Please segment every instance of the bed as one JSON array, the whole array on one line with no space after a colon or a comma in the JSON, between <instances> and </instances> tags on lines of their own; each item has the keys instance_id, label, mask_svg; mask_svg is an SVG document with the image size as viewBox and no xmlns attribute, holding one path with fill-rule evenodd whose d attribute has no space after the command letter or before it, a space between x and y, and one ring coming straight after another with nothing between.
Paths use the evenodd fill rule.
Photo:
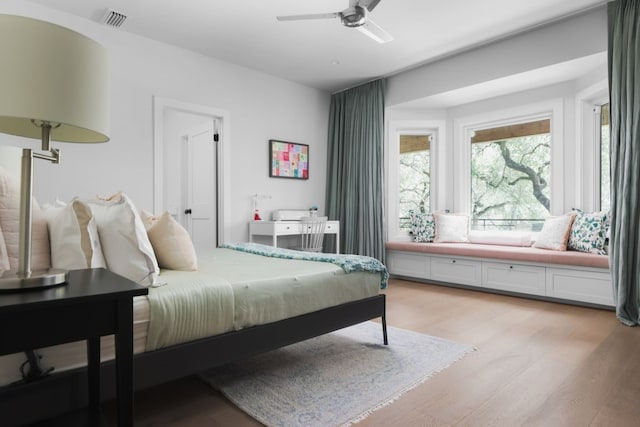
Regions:
<instances>
[{"instance_id":1,"label":"bed","mask_svg":"<svg viewBox=\"0 0 640 427\"><path fill-rule=\"evenodd\" d=\"M195 272L162 270L156 287L150 288L149 296L134 298L134 382L137 390L197 373L212 367L268 351L371 319L381 318L381 338L386 345L385 295L379 292L385 287L388 274L384 266L372 258L346 255L316 254L276 249L256 244L238 244L221 247L198 257L199 269ZM86 405L86 359L84 341L41 349L42 367L54 366L55 372L43 379L28 383L14 383L20 378L17 367L26 358L21 354L0 357L0 410L3 425L21 424L60 414ZM102 337L102 399L109 399L115 395L112 337Z\"/></svg>"}]
</instances>

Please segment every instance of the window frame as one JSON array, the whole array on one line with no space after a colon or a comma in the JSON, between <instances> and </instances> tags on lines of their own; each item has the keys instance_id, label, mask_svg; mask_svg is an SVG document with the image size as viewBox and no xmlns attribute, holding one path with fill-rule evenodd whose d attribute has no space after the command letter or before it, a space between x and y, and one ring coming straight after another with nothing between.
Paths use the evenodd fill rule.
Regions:
<instances>
[{"instance_id":1,"label":"window frame","mask_svg":"<svg viewBox=\"0 0 640 427\"><path fill-rule=\"evenodd\" d=\"M429 192L430 198L430 211L434 211L444 204L438 197L445 192L441 190L442 183L446 182L446 177L439 176L445 168L441 167L444 161L440 147L440 141L445 141L446 121L426 121L417 120L413 121L389 121L388 141L385 156L387 160L386 188L387 224L387 241L411 241L409 230L400 228L399 213L399 181L400 135L430 135L430 188Z\"/></svg>"},{"instance_id":2,"label":"window frame","mask_svg":"<svg viewBox=\"0 0 640 427\"><path fill-rule=\"evenodd\" d=\"M526 105L506 110L497 110L474 116L464 117L454 120L454 147L453 158L458 159L454 165L456 170L453 176L455 192L453 211L471 214L472 197L471 188L471 138L477 130L512 125L520 123L545 119L550 119L551 148L550 183L550 215L560 215L565 212L564 199L564 123L563 99L554 99L548 101Z\"/></svg>"},{"instance_id":3,"label":"window frame","mask_svg":"<svg viewBox=\"0 0 640 427\"><path fill-rule=\"evenodd\" d=\"M609 103L608 83L605 79L595 84L584 89L576 94L576 140L580 142L576 146L577 161L575 178L577 183L576 196L573 206L588 211L596 211L601 209L600 196L601 183L600 178L601 169L600 154L600 124L599 115L594 113L594 106Z\"/></svg>"},{"instance_id":4,"label":"window frame","mask_svg":"<svg viewBox=\"0 0 640 427\"><path fill-rule=\"evenodd\" d=\"M596 186L594 184L594 210L603 210L602 201L602 154L602 118L601 107L605 104L609 104L609 98L605 100L596 100L593 106L593 136L595 141L594 152L594 174L597 178Z\"/></svg>"}]
</instances>

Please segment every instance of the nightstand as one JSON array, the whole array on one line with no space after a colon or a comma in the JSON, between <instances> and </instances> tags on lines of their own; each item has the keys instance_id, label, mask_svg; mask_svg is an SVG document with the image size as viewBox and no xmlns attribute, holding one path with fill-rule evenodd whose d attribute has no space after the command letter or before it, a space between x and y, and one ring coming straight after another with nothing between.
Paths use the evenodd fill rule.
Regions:
<instances>
[{"instance_id":1,"label":"nightstand","mask_svg":"<svg viewBox=\"0 0 640 427\"><path fill-rule=\"evenodd\" d=\"M89 424L96 425L99 419L100 391L100 336L115 334L116 354L116 375L118 427L133 426L133 297L147 294L149 289L105 269L85 269L69 271L66 284L42 290L0 294L0 348L0 354L7 354L85 339L87 339ZM22 420L2 420L11 424ZM25 408L25 411L37 411L39 408Z\"/></svg>"}]
</instances>

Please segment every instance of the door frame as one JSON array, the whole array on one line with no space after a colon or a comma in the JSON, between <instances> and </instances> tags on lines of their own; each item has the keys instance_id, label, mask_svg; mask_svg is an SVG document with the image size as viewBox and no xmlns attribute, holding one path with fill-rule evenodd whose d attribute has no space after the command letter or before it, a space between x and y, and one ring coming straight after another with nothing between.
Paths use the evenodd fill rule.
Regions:
<instances>
[{"instance_id":1,"label":"door frame","mask_svg":"<svg viewBox=\"0 0 640 427\"><path fill-rule=\"evenodd\" d=\"M164 205L164 179L163 175L164 161L164 111L171 110L210 117L220 122L219 131L219 141L216 147L217 171L217 198L216 202L217 220L217 235L218 243L226 243L224 230L229 229L231 216L230 165L230 143L231 139L230 126L230 115L229 111L207 106L195 104L157 96L153 96L153 204L155 213L159 213L166 209Z\"/></svg>"}]
</instances>

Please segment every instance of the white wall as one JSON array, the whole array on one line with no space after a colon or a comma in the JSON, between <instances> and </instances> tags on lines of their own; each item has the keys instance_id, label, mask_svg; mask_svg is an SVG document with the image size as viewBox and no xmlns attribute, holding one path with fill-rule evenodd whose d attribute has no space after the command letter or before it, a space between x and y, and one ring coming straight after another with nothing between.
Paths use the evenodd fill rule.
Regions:
<instances>
[{"instance_id":1,"label":"white wall","mask_svg":"<svg viewBox=\"0 0 640 427\"><path fill-rule=\"evenodd\" d=\"M593 127L582 123L584 110L589 108L583 101L595 97L594 93L601 97L606 84L607 15L605 6L590 11L553 24L466 52L390 77L386 97L387 104L386 115L387 142L394 136L389 133L406 123L417 126L443 120L447 122L444 142L440 140L439 171L436 177L447 182L437 183L438 195L431 210L458 209L466 194L461 194L467 186L456 182L468 166L459 156L456 123L493 112L515 111L526 105L549 103L558 106L562 117L561 132L553 142L561 145L562 162L554 168L558 178L561 196L551 209L555 215L576 207L588 210L597 209L592 195L595 182L593 170L593 142L586 141L585 134ZM548 73L549 69L565 69L571 62L596 66L568 79L549 83L540 83L554 80ZM388 238L397 238L390 228ZM521 88L517 85L519 77L523 77ZM539 82L530 77L541 75Z\"/></svg>"},{"instance_id":2,"label":"white wall","mask_svg":"<svg viewBox=\"0 0 640 427\"><path fill-rule=\"evenodd\" d=\"M44 202L57 197L65 201L75 196L88 197L122 190L130 196L139 209L153 210L153 95L229 111L231 120L229 145L231 164L227 165L230 172L230 217L225 225L225 241L247 240L247 221L250 216L251 196L256 193L272 195L272 199L262 202L261 209L266 216L275 208L305 208L317 204L324 211L327 126L330 94L134 35L22 0L4 0L0 5L0 13L28 16L62 25L91 37L109 50L111 63L111 141L105 144L56 144L62 151L62 163L54 166L40 161L35 162L34 193L37 199ZM310 178L306 181L268 178L268 139L278 139L310 144ZM0 134L0 144L39 147L39 142Z\"/></svg>"},{"instance_id":3,"label":"white wall","mask_svg":"<svg viewBox=\"0 0 640 427\"><path fill-rule=\"evenodd\" d=\"M499 41L428 64L390 77L387 86L386 103L388 107L392 108L406 102L522 73L606 51L607 47L607 22L606 5L586 13L578 15Z\"/></svg>"}]
</instances>

